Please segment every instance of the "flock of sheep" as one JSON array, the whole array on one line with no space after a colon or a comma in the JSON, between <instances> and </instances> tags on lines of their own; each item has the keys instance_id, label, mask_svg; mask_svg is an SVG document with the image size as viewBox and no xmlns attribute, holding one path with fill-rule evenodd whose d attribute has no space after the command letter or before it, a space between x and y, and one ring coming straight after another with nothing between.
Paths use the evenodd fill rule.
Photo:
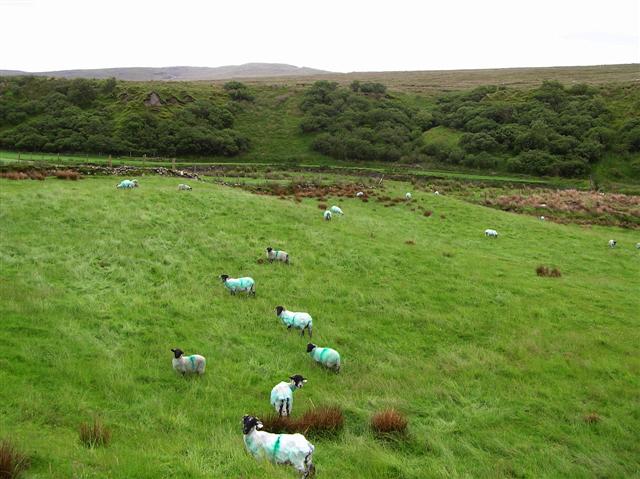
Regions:
<instances>
[{"instance_id":1,"label":"flock of sheep","mask_svg":"<svg viewBox=\"0 0 640 479\"><path fill-rule=\"evenodd\" d=\"M244 415L243 420L243 435L246 448L255 457L259 459L264 458L278 464L290 464L305 478L311 477L316 472L312 460L314 446L301 434L277 434L261 431L263 424L256 416ZM308 381L301 375L297 374L273 387L270 397L270 404L280 416L290 416L293 405L293 393ZM313 332L313 319L307 312L292 312L280 305L275 308L276 315L288 329L295 329L300 331L303 338L306 331L311 339ZM174 355L172 362L174 370L183 375L194 373L200 375L204 374L206 366L206 357L196 354L186 355L180 348L171 349ZM336 372L340 372L341 356L336 350L326 347L320 347L308 342L306 350L313 360L323 366ZM256 288L254 279L250 277L233 278L223 273L219 278L232 296L242 292L255 296ZM290 264L290 253L268 247L265 253L270 264L276 261ZM345 215L341 208L335 205L323 212L324 220L330 221L333 215ZM116 187L120 189L127 189L139 187L138 180L122 180ZM486 229L483 234L490 238L498 238L498 232L493 229ZM177 190L192 191L191 187L185 184L179 184ZM618 242L612 239L608 243L612 249ZM411 200L412 194L407 192L404 198ZM356 197L364 197L364 192L357 192ZM640 242L635 246L640 250ZM545 220L542 215L539 220Z\"/></svg>"}]
</instances>

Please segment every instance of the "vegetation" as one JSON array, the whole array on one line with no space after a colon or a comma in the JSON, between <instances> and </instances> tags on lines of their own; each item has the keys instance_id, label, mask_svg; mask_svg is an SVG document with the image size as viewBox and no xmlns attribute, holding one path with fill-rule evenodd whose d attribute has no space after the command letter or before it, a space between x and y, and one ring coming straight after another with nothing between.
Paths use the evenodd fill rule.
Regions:
<instances>
[{"instance_id":1,"label":"vegetation","mask_svg":"<svg viewBox=\"0 0 640 479\"><path fill-rule=\"evenodd\" d=\"M25 455L21 453L7 440L0 440L0 479L18 479L29 466L29 460Z\"/></svg>"},{"instance_id":2,"label":"vegetation","mask_svg":"<svg viewBox=\"0 0 640 479\"><path fill-rule=\"evenodd\" d=\"M137 190L116 191L116 178L87 177L80 181L0 181L0 385L0 418L0 432L33 458L30 473L40 478L268 477L278 479L296 477L290 469L257 462L243 449L240 418L269 409L269 391L284 375L299 372L309 379L294 406L300 412L329 400L344 409L344 429L337 437L315 439L315 460L322 477L375 478L476 477L632 477L640 466L637 453L639 366L637 313L639 309L637 232L610 227L563 225L465 203L447 194L437 196L386 180L380 195L395 199L411 189L414 200L387 207L375 200L340 199L347 216L324 223L317 199L285 200L203 182L195 183L192 195L179 195L175 187L182 180L145 176ZM345 360L338 376L315 366L305 352L306 341L282 327L272 311L276 303L306 310L315 316L314 341L338 349ZM374 412L391 408L404 412L412 434L395 444L378 441L368 425ZM78 445L79 420L99 416L113 433L109 447L90 449ZM182 378L171 369L172 347L208 356L207 372L203 377ZM251 275L257 280L257 298L231 297L214 276L222 273ZM287 249L294 259L293 266L258 264L267 245ZM558 267L563 276L553 279L536 277L533 270L540 264ZM498 229L501 239L487 242L482 233L487 226ZM327 205L336 204L336 196L326 193ZM619 241L616 249L606 246L611 237ZM418 206L434 213L423 217Z\"/></svg>"},{"instance_id":3,"label":"vegetation","mask_svg":"<svg viewBox=\"0 0 640 479\"><path fill-rule=\"evenodd\" d=\"M80 442L87 447L107 446L111 440L111 432L109 428L103 424L103 422L95 417L92 423L88 423L84 422L80 424L79 433Z\"/></svg>"},{"instance_id":4,"label":"vegetation","mask_svg":"<svg viewBox=\"0 0 640 479\"><path fill-rule=\"evenodd\" d=\"M377 412L376 412L371 419L371 428L377 435L402 434L406 433L408 422L405 416L396 410L394 409L389 409Z\"/></svg>"}]
</instances>

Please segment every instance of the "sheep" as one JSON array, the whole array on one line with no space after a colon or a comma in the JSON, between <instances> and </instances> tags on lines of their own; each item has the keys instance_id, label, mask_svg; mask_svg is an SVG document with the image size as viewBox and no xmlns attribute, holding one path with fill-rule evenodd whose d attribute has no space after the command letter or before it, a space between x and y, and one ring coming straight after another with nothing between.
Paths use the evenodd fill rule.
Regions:
<instances>
[{"instance_id":1,"label":"sheep","mask_svg":"<svg viewBox=\"0 0 640 479\"><path fill-rule=\"evenodd\" d=\"M408 191L405 195L405 199L407 200L411 200L412 196L413 195L409 192Z\"/></svg>"},{"instance_id":2,"label":"sheep","mask_svg":"<svg viewBox=\"0 0 640 479\"><path fill-rule=\"evenodd\" d=\"M323 215L323 216L326 221L330 221L332 219L332 215L331 211L327 210L326 210Z\"/></svg>"},{"instance_id":3,"label":"sheep","mask_svg":"<svg viewBox=\"0 0 640 479\"><path fill-rule=\"evenodd\" d=\"M614 248L616 246L617 242L617 241L612 239L608 241L608 244L610 248Z\"/></svg>"},{"instance_id":4,"label":"sheep","mask_svg":"<svg viewBox=\"0 0 640 479\"><path fill-rule=\"evenodd\" d=\"M267 257L269 262L278 261L285 262L283 263L289 264L289 255L286 251L275 250L271 247L266 248L267 253Z\"/></svg>"},{"instance_id":5,"label":"sheep","mask_svg":"<svg viewBox=\"0 0 640 479\"><path fill-rule=\"evenodd\" d=\"M540 216L539 218L541 221L545 221L545 217L544 216Z\"/></svg>"},{"instance_id":6,"label":"sheep","mask_svg":"<svg viewBox=\"0 0 640 479\"><path fill-rule=\"evenodd\" d=\"M356 197L362 197L364 196L364 192L360 191L356 193Z\"/></svg>"},{"instance_id":7,"label":"sheep","mask_svg":"<svg viewBox=\"0 0 640 479\"><path fill-rule=\"evenodd\" d=\"M344 215L344 214L340 207L339 207L335 205L333 206L331 206L330 211L331 213L339 215Z\"/></svg>"},{"instance_id":8,"label":"sheep","mask_svg":"<svg viewBox=\"0 0 640 479\"><path fill-rule=\"evenodd\" d=\"M290 416L293 402L293 394L296 389L300 389L308 381L301 375L295 375L290 377L290 382L280 382L272 389L270 397L270 403L275 409L279 416Z\"/></svg>"},{"instance_id":9,"label":"sheep","mask_svg":"<svg viewBox=\"0 0 640 479\"><path fill-rule=\"evenodd\" d=\"M486 229L484 233L486 235L484 236L496 238L498 237L498 233L496 230L490 229Z\"/></svg>"},{"instance_id":10,"label":"sheep","mask_svg":"<svg viewBox=\"0 0 640 479\"><path fill-rule=\"evenodd\" d=\"M243 437L245 446L250 454L257 459L266 459L277 464L291 465L301 474L301 478L305 479L311 477L315 474L315 467L312 462L312 457L315 447L301 434L277 434L261 431L263 424L257 417L247 415L243 416Z\"/></svg>"},{"instance_id":11,"label":"sheep","mask_svg":"<svg viewBox=\"0 0 640 479\"><path fill-rule=\"evenodd\" d=\"M185 356L182 350L178 348L170 350L174 353L174 357L172 361L173 368L184 376L187 373L196 373L201 376L205 371L206 361L205 357L196 354L188 356Z\"/></svg>"},{"instance_id":12,"label":"sheep","mask_svg":"<svg viewBox=\"0 0 640 479\"><path fill-rule=\"evenodd\" d=\"M312 343L308 343L307 347L307 351L315 361L326 367L335 371L336 373L340 371L341 361L339 353L333 349L329 348L321 348Z\"/></svg>"},{"instance_id":13,"label":"sheep","mask_svg":"<svg viewBox=\"0 0 640 479\"><path fill-rule=\"evenodd\" d=\"M117 186L116 184L116 188L121 189L130 189L139 187L138 181L135 179L133 180L122 180Z\"/></svg>"},{"instance_id":14,"label":"sheep","mask_svg":"<svg viewBox=\"0 0 640 479\"><path fill-rule=\"evenodd\" d=\"M255 282L252 277L230 278L228 274L223 274L219 276L219 277L226 288L229 290L231 295L234 295L238 292L247 292L247 294L255 296L256 293L255 288Z\"/></svg>"},{"instance_id":15,"label":"sheep","mask_svg":"<svg viewBox=\"0 0 640 479\"><path fill-rule=\"evenodd\" d=\"M640 249L640 242L638 243L636 243L636 249Z\"/></svg>"},{"instance_id":16,"label":"sheep","mask_svg":"<svg viewBox=\"0 0 640 479\"><path fill-rule=\"evenodd\" d=\"M178 190L181 191L191 191L192 189L193 188L186 184L179 184L178 186Z\"/></svg>"},{"instance_id":17,"label":"sheep","mask_svg":"<svg viewBox=\"0 0 640 479\"><path fill-rule=\"evenodd\" d=\"M434 193L434 195L440 195L439 191L436 190Z\"/></svg>"},{"instance_id":18,"label":"sheep","mask_svg":"<svg viewBox=\"0 0 640 479\"><path fill-rule=\"evenodd\" d=\"M310 339L312 336L313 319L307 312L294 312L286 310L283 306L277 306L275 310L277 317L281 319L284 325L289 329L293 328L301 330L301 336L304 336L305 329L308 330Z\"/></svg>"}]
</instances>

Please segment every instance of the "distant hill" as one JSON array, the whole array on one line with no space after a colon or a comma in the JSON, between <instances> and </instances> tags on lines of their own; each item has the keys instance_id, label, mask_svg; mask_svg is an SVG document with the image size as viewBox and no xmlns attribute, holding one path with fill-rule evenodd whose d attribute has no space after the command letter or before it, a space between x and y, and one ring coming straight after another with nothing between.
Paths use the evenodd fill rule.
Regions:
<instances>
[{"instance_id":1,"label":"distant hill","mask_svg":"<svg viewBox=\"0 0 640 479\"><path fill-rule=\"evenodd\" d=\"M241 65L234 65L215 67L194 67L186 66L164 67L157 68L153 67L109 68L101 69L67 70L40 72L28 72L13 70L0 70L0 76L30 75L65 78L84 78L103 79L113 77L120 80L139 81L180 81L219 80L237 78L255 78L293 76L305 76L332 73L327 71L304 67L298 67L286 64L266 63L248 63Z\"/></svg>"}]
</instances>

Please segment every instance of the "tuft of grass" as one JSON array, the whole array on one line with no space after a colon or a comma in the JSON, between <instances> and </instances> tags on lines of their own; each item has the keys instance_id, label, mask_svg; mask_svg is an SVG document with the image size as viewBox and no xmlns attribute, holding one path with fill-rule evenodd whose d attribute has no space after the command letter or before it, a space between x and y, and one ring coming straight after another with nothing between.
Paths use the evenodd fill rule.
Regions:
<instances>
[{"instance_id":1,"label":"tuft of grass","mask_svg":"<svg viewBox=\"0 0 640 479\"><path fill-rule=\"evenodd\" d=\"M79 172L71 170L58 170L54 172L54 176L59 179L76 181L82 178L82 176Z\"/></svg>"},{"instance_id":2,"label":"tuft of grass","mask_svg":"<svg viewBox=\"0 0 640 479\"><path fill-rule=\"evenodd\" d=\"M111 437L111 431L107 426L103 424L101 420L95 418L92 423L84 422L80 424L79 431L79 436L81 443L88 447L106 446L110 443Z\"/></svg>"},{"instance_id":3,"label":"tuft of grass","mask_svg":"<svg viewBox=\"0 0 640 479\"><path fill-rule=\"evenodd\" d=\"M559 269L555 268L551 269L543 265L541 265L536 268L536 272L537 276L542 277L561 277L561 273Z\"/></svg>"},{"instance_id":4,"label":"tuft of grass","mask_svg":"<svg viewBox=\"0 0 640 479\"><path fill-rule=\"evenodd\" d=\"M597 413L593 412L583 416L583 421L588 424L593 424L597 423L601 421L601 418Z\"/></svg>"},{"instance_id":5,"label":"tuft of grass","mask_svg":"<svg viewBox=\"0 0 640 479\"><path fill-rule=\"evenodd\" d=\"M430 217L432 215L432 211L428 210L427 210L423 212L423 216L428 217Z\"/></svg>"},{"instance_id":6,"label":"tuft of grass","mask_svg":"<svg viewBox=\"0 0 640 479\"><path fill-rule=\"evenodd\" d=\"M393 408L380 411L374 414L371 420L371 428L375 434L380 435L405 434L408 426L408 422L404 415Z\"/></svg>"},{"instance_id":7,"label":"tuft of grass","mask_svg":"<svg viewBox=\"0 0 640 479\"><path fill-rule=\"evenodd\" d=\"M345 420L343 412L341 408L337 406L317 406L305 412L298 422L298 427L306 434L317 437L322 436L328 436L337 434L343 429Z\"/></svg>"},{"instance_id":8,"label":"tuft of grass","mask_svg":"<svg viewBox=\"0 0 640 479\"><path fill-rule=\"evenodd\" d=\"M414 240L407 240L406 239L405 244L410 245L414 245L416 244Z\"/></svg>"},{"instance_id":9,"label":"tuft of grass","mask_svg":"<svg viewBox=\"0 0 640 479\"><path fill-rule=\"evenodd\" d=\"M0 479L17 479L29 466L29 462L28 457L21 453L7 440L2 440L0 443Z\"/></svg>"}]
</instances>

